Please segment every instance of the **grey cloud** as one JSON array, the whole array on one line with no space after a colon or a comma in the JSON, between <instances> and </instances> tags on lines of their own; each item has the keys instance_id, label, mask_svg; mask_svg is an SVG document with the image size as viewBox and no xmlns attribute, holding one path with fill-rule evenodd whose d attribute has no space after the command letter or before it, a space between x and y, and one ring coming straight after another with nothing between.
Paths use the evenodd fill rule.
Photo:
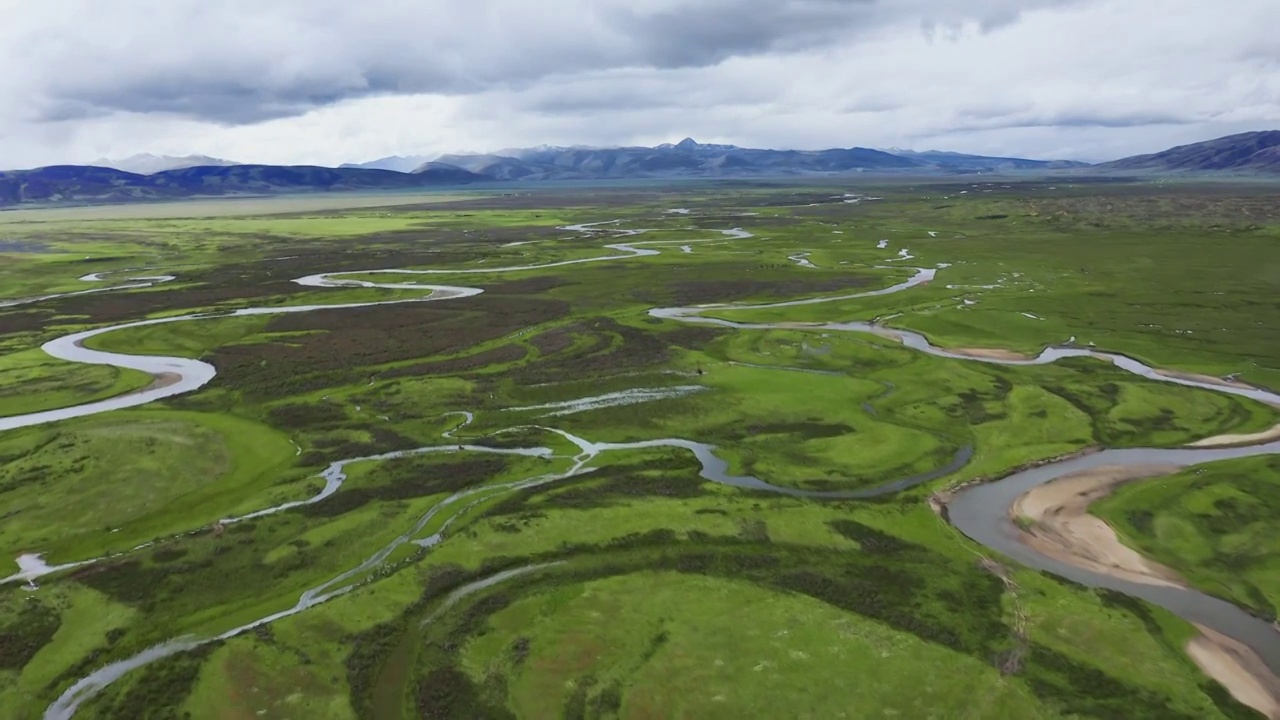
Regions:
<instances>
[{"instance_id":1,"label":"grey cloud","mask_svg":"<svg viewBox=\"0 0 1280 720\"><path fill-rule=\"evenodd\" d=\"M772 147L915 146L994 154L1105 159L1268 125L1280 117L1280 58L1271 28L1280 24L1280 4L1272 0L1232 0L1232 14L1195 0L419 0L111 0L61 0L27 4L0 23L0 62L19 71L0 74L0 159L10 166L79 161L144 152L212 155L245 161L332 163L386 156L549 144L654 144L691 135L701 141Z\"/></svg>"},{"instance_id":2,"label":"grey cloud","mask_svg":"<svg viewBox=\"0 0 1280 720\"><path fill-rule=\"evenodd\" d=\"M799 2L742 3L725 0L711 0L677 7L654 13L628 8L611 12L616 25L627 28L630 36L639 47L641 56L658 67L682 67L713 64L732 56L779 50L792 50L829 42L834 38L875 22L878 9L873 0L810 0Z\"/></svg>"},{"instance_id":3,"label":"grey cloud","mask_svg":"<svg viewBox=\"0 0 1280 720\"><path fill-rule=\"evenodd\" d=\"M1109 116L1064 114L1051 118L1043 118L1037 123L1023 123L1020 127L1033 127L1037 126L1071 128L1115 128L1146 127L1160 125L1186 125L1204 122L1205 118L1167 114L1125 113L1126 114Z\"/></svg>"},{"instance_id":4,"label":"grey cloud","mask_svg":"<svg viewBox=\"0 0 1280 720\"><path fill-rule=\"evenodd\" d=\"M40 113L39 117L46 122L57 123L88 120L107 117L113 113L112 109L105 108L88 101L80 100L58 100L45 103Z\"/></svg>"},{"instance_id":5,"label":"grey cloud","mask_svg":"<svg viewBox=\"0 0 1280 720\"><path fill-rule=\"evenodd\" d=\"M651 88L640 87L603 89L596 91L584 88L559 88L549 91L539 91L521 99L518 106L521 111L539 113L554 116L589 114L623 113L643 110L648 111L670 108L688 107L689 98L655 91Z\"/></svg>"},{"instance_id":6,"label":"grey cloud","mask_svg":"<svg viewBox=\"0 0 1280 720\"><path fill-rule=\"evenodd\" d=\"M227 124L242 124L298 114L346 100L378 95L424 93L464 94L528 86L546 78L616 68L678 69L713 66L731 58L790 52L850 42L852 38L896 23L948 25L969 21L990 28L1011 22L1025 11L1085 0L975 0L961 4L946 0L666 0L638 3L631 0L439 0L414 4L388 0L277 0L270 2L183 0L119 0L110 4L68 0L50 7L31 6L9 30L0 30L0 45L10 48L9 65L32 68L37 120L71 120L107 112L161 112Z\"/></svg>"},{"instance_id":7,"label":"grey cloud","mask_svg":"<svg viewBox=\"0 0 1280 720\"><path fill-rule=\"evenodd\" d=\"M122 87L87 87L64 93L55 105L41 114L40 119L45 121L86 118L121 111L144 113L157 112L202 119L224 124L244 124L305 113L312 109L346 100L374 95L402 92L405 88L395 75L373 68L353 79L332 81L323 77L298 79L282 86L263 86L254 84L235 74L196 77L143 75Z\"/></svg>"},{"instance_id":8,"label":"grey cloud","mask_svg":"<svg viewBox=\"0 0 1280 720\"><path fill-rule=\"evenodd\" d=\"M548 79L506 96L505 104L522 112L532 112L561 117L582 114L609 114L677 108L691 109L767 103L772 99L775 90L766 82L745 82L740 78L722 73L710 78L702 71L684 69L656 72L648 70L630 69ZM494 100L490 95L482 95L477 98L482 101Z\"/></svg>"},{"instance_id":9,"label":"grey cloud","mask_svg":"<svg viewBox=\"0 0 1280 720\"><path fill-rule=\"evenodd\" d=\"M1078 108L1059 112L1047 112L1031 110L1015 111L1002 111L994 109L980 113L965 113L947 127L950 133L985 132L996 130L1039 128L1122 128L1169 125L1186 125L1205 122L1211 118L1198 117L1193 114L1179 115L1168 113L1115 108L1090 111Z\"/></svg>"}]
</instances>

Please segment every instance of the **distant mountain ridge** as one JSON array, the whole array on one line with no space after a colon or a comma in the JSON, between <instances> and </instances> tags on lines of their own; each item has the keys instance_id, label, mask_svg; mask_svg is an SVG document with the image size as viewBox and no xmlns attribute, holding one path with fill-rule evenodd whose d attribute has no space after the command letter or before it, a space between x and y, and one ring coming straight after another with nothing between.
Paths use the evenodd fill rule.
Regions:
<instances>
[{"instance_id":1,"label":"distant mountain ridge","mask_svg":"<svg viewBox=\"0 0 1280 720\"><path fill-rule=\"evenodd\" d=\"M953 152L932 150L919 152L909 150L894 149L886 151L899 156L911 158L935 165L939 167L958 171L987 172L1071 169L1090 167L1089 163L1066 160L1037 160L1007 157L972 155Z\"/></svg>"},{"instance_id":2,"label":"distant mountain ridge","mask_svg":"<svg viewBox=\"0 0 1280 720\"><path fill-rule=\"evenodd\" d=\"M488 154L455 153L424 161L423 156L393 156L341 167L241 165L202 156L173 157L135 156L140 162L209 161L222 164L189 166L150 173L128 172L108 167L64 165L0 173L0 207L37 202L121 202L182 197L416 188L485 182L571 180L792 177L849 175L858 173L915 176L1040 173L1053 174L1123 174L1206 173L1280 176L1280 130L1239 134L1096 165L1070 161L996 157L939 151L881 150L860 147L811 151L754 149L724 144L701 144L690 138L653 147L541 147L508 149Z\"/></svg>"},{"instance_id":3,"label":"distant mountain ridge","mask_svg":"<svg viewBox=\"0 0 1280 720\"><path fill-rule=\"evenodd\" d=\"M1161 152L1125 158L1095 166L1099 170L1129 172L1200 172L1266 174L1280 174L1280 130L1236 134L1203 142L1174 147Z\"/></svg>"},{"instance_id":4,"label":"distant mountain ridge","mask_svg":"<svg viewBox=\"0 0 1280 720\"><path fill-rule=\"evenodd\" d=\"M687 138L678 143L647 147L592 148L542 148L518 150L511 155L445 155L421 167L428 168L443 163L503 180L543 180L768 176L865 171L901 171L926 168L925 163L866 148L800 151L750 149L729 145L704 145Z\"/></svg>"},{"instance_id":5,"label":"distant mountain ridge","mask_svg":"<svg viewBox=\"0 0 1280 720\"><path fill-rule=\"evenodd\" d=\"M219 195L272 195L285 193L417 188L466 184L489 179L458 168L439 168L413 174L385 170L339 169L311 166L238 165L226 167L191 167L144 175L103 167L66 165L0 173L0 207L25 203L72 202L120 202Z\"/></svg>"},{"instance_id":6,"label":"distant mountain ridge","mask_svg":"<svg viewBox=\"0 0 1280 720\"><path fill-rule=\"evenodd\" d=\"M169 170L206 166L233 166L241 163L202 155L170 156L143 153L117 160L102 158L94 161L91 166L109 168L137 174L148 175Z\"/></svg>"},{"instance_id":7,"label":"distant mountain ridge","mask_svg":"<svg viewBox=\"0 0 1280 720\"><path fill-rule=\"evenodd\" d=\"M447 154L418 167L454 166L501 180L583 180L629 178L746 177L849 173L858 172L944 174L1059 169L1088 166L1084 163L991 157L939 152L887 151L858 147L810 151L755 149L726 144L703 144L688 137L679 142L647 147L592 148L588 147L546 147L506 150L490 154Z\"/></svg>"}]
</instances>

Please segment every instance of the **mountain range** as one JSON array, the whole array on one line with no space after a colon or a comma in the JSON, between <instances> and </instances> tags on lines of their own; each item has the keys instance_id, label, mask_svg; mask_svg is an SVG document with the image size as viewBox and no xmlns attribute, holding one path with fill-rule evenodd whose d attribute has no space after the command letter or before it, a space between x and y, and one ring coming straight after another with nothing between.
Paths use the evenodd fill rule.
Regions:
<instances>
[{"instance_id":1,"label":"mountain range","mask_svg":"<svg viewBox=\"0 0 1280 720\"><path fill-rule=\"evenodd\" d=\"M183 168L144 175L104 167L64 165L18 171L0 172L0 207L29 203L84 202L121 202L202 196L237 195L264 195L288 193L364 190L391 190L460 185L489 179L457 168L430 169L417 173L403 173L385 170L339 169L311 166L244 165Z\"/></svg>"},{"instance_id":2,"label":"mountain range","mask_svg":"<svg viewBox=\"0 0 1280 720\"><path fill-rule=\"evenodd\" d=\"M580 180L845 176L855 174L930 176L985 174L1016 175L1108 174L1149 175L1198 172L1280 176L1280 130L1240 134L1101 164L983 156L939 151L881 150L857 147L814 151L754 149L722 144L702 144L691 139L650 147L542 147L505 150L489 154L450 154L428 160L420 156L395 156L340 167L244 165L202 156L177 157L142 155L113 163L135 168L132 172L113 167L68 165L0 172L0 208L24 203L115 202L215 195L257 195L354 190L392 190L463 184Z\"/></svg>"},{"instance_id":3,"label":"mountain range","mask_svg":"<svg viewBox=\"0 0 1280 720\"><path fill-rule=\"evenodd\" d=\"M886 151L858 147L812 151L754 149L722 144L702 144L687 138L677 143L646 147L597 148L573 147L547 147L509 151L495 154L445 155L419 166L415 171L454 166L499 180L587 180L635 178L724 177L769 177L823 173L880 172L933 174L1041 170L1071 167L1085 167L1085 163L1055 162L934 152Z\"/></svg>"}]
</instances>

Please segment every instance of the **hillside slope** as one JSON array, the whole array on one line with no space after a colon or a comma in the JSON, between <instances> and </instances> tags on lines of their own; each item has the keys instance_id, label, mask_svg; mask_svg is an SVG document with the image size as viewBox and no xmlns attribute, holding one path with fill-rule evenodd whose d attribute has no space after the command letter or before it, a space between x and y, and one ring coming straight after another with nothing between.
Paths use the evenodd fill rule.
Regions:
<instances>
[{"instance_id":1,"label":"hillside slope","mask_svg":"<svg viewBox=\"0 0 1280 720\"><path fill-rule=\"evenodd\" d=\"M1175 147L1158 153L1130 157L1096 166L1100 170L1148 172L1219 172L1280 174L1280 131L1263 131L1232 135L1203 142Z\"/></svg>"}]
</instances>

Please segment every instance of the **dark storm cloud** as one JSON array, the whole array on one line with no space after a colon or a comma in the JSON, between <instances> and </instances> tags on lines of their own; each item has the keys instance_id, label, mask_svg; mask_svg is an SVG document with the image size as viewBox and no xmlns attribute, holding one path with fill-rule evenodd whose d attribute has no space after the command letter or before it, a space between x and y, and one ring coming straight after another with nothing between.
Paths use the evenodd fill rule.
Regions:
<instances>
[{"instance_id":1,"label":"dark storm cloud","mask_svg":"<svg viewBox=\"0 0 1280 720\"><path fill-rule=\"evenodd\" d=\"M424 93L467 94L502 88L524 88L544 78L614 68L702 68L733 58L792 52L840 43L891 24L946 26L969 21L989 28L1011 21L1024 11L1063 4L1073 0L971 0L958 9L952 0L656 0L543 0L439 0L412 4L389 0L366 0L358 4L333 0L277 0L273 2L170 0L120 0L109 4L84 1L32 7L16 18L19 53L33 71L34 117L47 121L91 117L104 112L167 113L226 124L242 124L299 114L345 100L377 95ZM580 97L566 105L590 104Z\"/></svg>"}]
</instances>

